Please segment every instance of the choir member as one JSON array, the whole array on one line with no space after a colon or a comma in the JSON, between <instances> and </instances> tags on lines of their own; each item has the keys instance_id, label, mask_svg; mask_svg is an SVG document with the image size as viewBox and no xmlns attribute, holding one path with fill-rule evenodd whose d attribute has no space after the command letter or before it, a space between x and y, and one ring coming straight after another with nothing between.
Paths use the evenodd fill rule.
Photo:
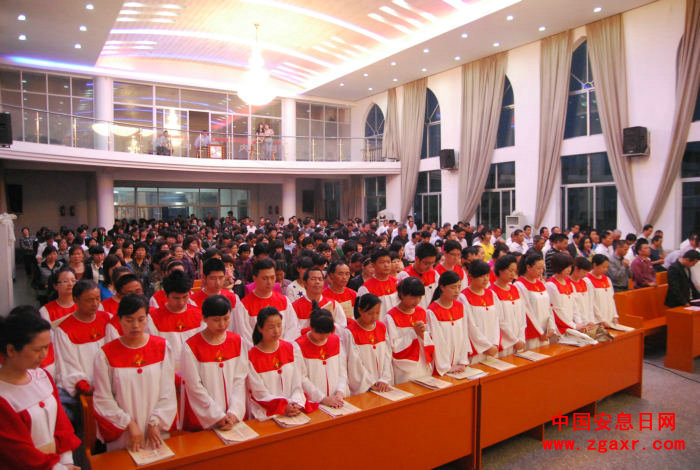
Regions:
<instances>
[{"instance_id":1,"label":"choir member","mask_svg":"<svg viewBox=\"0 0 700 470\"><path fill-rule=\"evenodd\" d=\"M317 408L319 404L337 408L343 407L343 398L349 394L347 375L347 360L344 348L338 335L333 333L335 328L333 314L325 308L316 308L310 315L310 329L295 341L295 351L302 358L300 363L302 374L302 388L307 399L305 410L309 412ZM307 293L309 291L307 282Z\"/></svg>"},{"instance_id":2,"label":"choir member","mask_svg":"<svg viewBox=\"0 0 700 470\"><path fill-rule=\"evenodd\" d=\"M108 301L118 296L118 300L115 304L117 309L113 311L112 315L106 328L106 337L105 342L109 342L123 335L119 318L116 314L118 310L119 303L124 296L131 294L143 295L143 287L138 277L132 273L129 272L120 276L115 283L116 292L114 296L106 300ZM102 306L104 306L106 302L102 301Z\"/></svg>"},{"instance_id":3,"label":"choir member","mask_svg":"<svg viewBox=\"0 0 700 470\"><path fill-rule=\"evenodd\" d=\"M455 240L446 240L443 246L444 255L441 263L436 265L435 269L439 275L445 274L444 272L452 270L458 274L461 282L460 287L461 287L460 291L465 289L468 285L466 273L460 263L462 248L460 243Z\"/></svg>"},{"instance_id":4,"label":"choir member","mask_svg":"<svg viewBox=\"0 0 700 470\"><path fill-rule=\"evenodd\" d=\"M58 296L57 299L50 301L39 309L41 316L52 324L57 321L71 314L76 310L77 306L73 300L72 290L77 281L75 274L72 268L64 267L55 273L52 279L53 287Z\"/></svg>"},{"instance_id":5,"label":"choir member","mask_svg":"<svg viewBox=\"0 0 700 470\"><path fill-rule=\"evenodd\" d=\"M386 313L385 321L392 350L392 363L395 383L402 383L414 379L432 375L433 367L434 345L427 323L426 311L419 305L425 293L425 288L421 280L416 277L408 277L399 283L397 292L399 300L399 304Z\"/></svg>"},{"instance_id":6,"label":"choir member","mask_svg":"<svg viewBox=\"0 0 700 470\"><path fill-rule=\"evenodd\" d=\"M335 301L340 305L347 319L352 319L354 315L354 307L356 302L357 292L347 287L349 281L351 276L349 266L342 260L338 260L330 263L327 270L327 275L328 285L323 292L324 297Z\"/></svg>"},{"instance_id":7,"label":"choir member","mask_svg":"<svg viewBox=\"0 0 700 470\"><path fill-rule=\"evenodd\" d=\"M191 300L201 309L204 301L210 296L219 295L225 296L229 301L232 307L232 312L236 310L239 304L240 300L236 294L229 290L224 289L226 273L226 268L222 260L217 258L210 258L203 263L202 271L203 273L203 286L199 291L191 295Z\"/></svg>"},{"instance_id":8,"label":"choir member","mask_svg":"<svg viewBox=\"0 0 700 470\"><path fill-rule=\"evenodd\" d=\"M163 306L167 301L167 296L164 289L162 288L154 293L151 297L149 301L150 306L152 311L156 310ZM179 260L171 259L166 265L164 272L166 277L174 271L178 271L185 272L185 268L183 263ZM190 298L188 302L193 305L195 305L194 301ZM161 283L162 286L162 280Z\"/></svg>"},{"instance_id":9,"label":"choir member","mask_svg":"<svg viewBox=\"0 0 700 470\"><path fill-rule=\"evenodd\" d=\"M493 291L487 289L490 281L491 267L484 261L476 260L469 264L470 285L461 292L460 300L465 306L468 325L468 334L473 352L469 362L476 365L488 356L493 357L497 356L500 344L500 329L499 324L501 316L500 305L495 303Z\"/></svg>"},{"instance_id":10,"label":"choir member","mask_svg":"<svg viewBox=\"0 0 700 470\"><path fill-rule=\"evenodd\" d=\"M523 257L520 262L518 268L519 277L515 283L521 297L525 301L527 314L526 341L527 349L531 349L548 343L550 338L556 333L554 320L549 297L545 286L541 279L545 267L542 255L538 253L532 253Z\"/></svg>"},{"instance_id":11,"label":"choir member","mask_svg":"<svg viewBox=\"0 0 700 470\"><path fill-rule=\"evenodd\" d=\"M587 275L592 269L592 262L583 256L579 256L574 259L574 264L570 279L574 287L574 300L577 312L579 313L581 320L587 328L595 325L595 319L593 309L593 293L585 279Z\"/></svg>"},{"instance_id":12,"label":"choir member","mask_svg":"<svg viewBox=\"0 0 700 470\"><path fill-rule=\"evenodd\" d=\"M334 321L339 327L345 327L348 323L344 312L342 308L336 301L326 298L322 294L324 287L324 280L323 271L317 267L313 267L306 270L304 274L305 295L295 301L292 305L296 316L297 324L302 333L310 326L310 317L313 310L318 307L326 309L332 313Z\"/></svg>"},{"instance_id":13,"label":"choir member","mask_svg":"<svg viewBox=\"0 0 700 470\"><path fill-rule=\"evenodd\" d=\"M94 364L95 384L93 403L99 438L106 443L108 451L125 448L135 451L145 448L159 448L167 432L174 427L177 409L172 351L166 339L147 333L149 304L147 299L142 295L128 294L121 300L117 314L124 335L106 344L100 350Z\"/></svg>"},{"instance_id":14,"label":"choir member","mask_svg":"<svg viewBox=\"0 0 700 470\"><path fill-rule=\"evenodd\" d=\"M469 342L467 320L465 316L465 307L458 299L460 295L462 282L457 272L450 270L444 272L439 279L437 289L427 311L428 324L435 347L434 352L435 370L441 375L451 372L460 373L469 363L469 356L471 349Z\"/></svg>"},{"instance_id":15,"label":"choir member","mask_svg":"<svg viewBox=\"0 0 700 470\"><path fill-rule=\"evenodd\" d=\"M282 337L287 341L292 341L300 335L295 312L287 297L273 290L276 281L275 264L270 258L265 258L253 263L253 277L255 284L255 289L246 295L241 301L241 308L235 315L232 324L232 329L240 335L249 345L257 323L257 316L262 309L272 305L281 315L283 328Z\"/></svg>"},{"instance_id":16,"label":"choir member","mask_svg":"<svg viewBox=\"0 0 700 470\"><path fill-rule=\"evenodd\" d=\"M515 256L506 255L499 258L494 265L493 273L498 277L495 282L489 287L495 295L495 300L500 306L500 315L499 324L501 332L501 342L499 356L504 357L526 349L526 337L525 333L527 324L526 303L521 297L517 287L512 283L517 276L517 264Z\"/></svg>"},{"instance_id":17,"label":"choir member","mask_svg":"<svg viewBox=\"0 0 700 470\"><path fill-rule=\"evenodd\" d=\"M114 289L114 295L105 299L101 302L100 310L107 312L111 317L116 316L119 303L123 295L131 293L143 294L143 288L141 283L133 273L129 267L124 266L116 268L112 271L111 278ZM125 284L124 282L120 283L120 278L129 275L128 282ZM128 288L126 284L130 284Z\"/></svg>"},{"instance_id":18,"label":"choir member","mask_svg":"<svg viewBox=\"0 0 700 470\"><path fill-rule=\"evenodd\" d=\"M348 326L343 333L348 359L348 380L351 394L356 394L364 392L370 389L377 391L388 391L389 387L393 382L392 357L385 324L378 320L382 301L373 294L365 294L357 299L354 314L355 319L348 320Z\"/></svg>"},{"instance_id":19,"label":"choir member","mask_svg":"<svg viewBox=\"0 0 700 470\"><path fill-rule=\"evenodd\" d=\"M60 403L58 391L50 375L39 366L48 353L51 342L50 323L44 319L33 306L21 306L13 309L7 317L0 317L0 356L2 363L0 370L0 453L0 468L31 469L80 470L73 463L72 451L79 447L80 442Z\"/></svg>"},{"instance_id":20,"label":"choir member","mask_svg":"<svg viewBox=\"0 0 700 470\"><path fill-rule=\"evenodd\" d=\"M303 277L307 269L313 267L313 262L311 258L307 256L302 256L296 261L295 267L297 274L297 279L288 285L286 291L286 295L290 303L291 304L306 294L305 286Z\"/></svg>"},{"instance_id":21,"label":"choir member","mask_svg":"<svg viewBox=\"0 0 700 470\"><path fill-rule=\"evenodd\" d=\"M248 371L248 358L246 350L239 335L228 330L231 319L232 310L229 298L222 295L211 295L202 304L202 314L207 328L185 341L181 358L183 385L182 401L184 405L181 410L183 422L182 428L189 431L194 431L216 427L224 430L231 429L235 423L244 421L246 406L246 379ZM204 263L204 272L206 277L207 264L211 259Z\"/></svg>"},{"instance_id":22,"label":"choir member","mask_svg":"<svg viewBox=\"0 0 700 470\"><path fill-rule=\"evenodd\" d=\"M383 248L378 248L371 254L371 261L374 268L374 275L363 284L358 290L358 297L371 292L381 300L382 305L380 309L380 321L384 321L385 314L398 304L397 285L397 279L390 276L391 268L391 259L388 251Z\"/></svg>"},{"instance_id":23,"label":"choir member","mask_svg":"<svg viewBox=\"0 0 700 470\"><path fill-rule=\"evenodd\" d=\"M248 410L252 417L262 421L278 414L289 416L297 416L302 412L306 401L302 387L302 357L296 353L293 344L281 339L284 331L282 314L273 306L267 306L257 312L255 328L252 334L253 347L248 350L249 368L247 380L247 387L249 391Z\"/></svg>"},{"instance_id":24,"label":"choir member","mask_svg":"<svg viewBox=\"0 0 700 470\"><path fill-rule=\"evenodd\" d=\"M618 323L618 315L614 298L614 292L611 280L606 276L609 265L609 261L607 257L603 255L594 255L592 259L592 271L586 277L586 282L588 287L592 294L592 298L594 318L595 323L602 323L606 326Z\"/></svg>"},{"instance_id":25,"label":"choir member","mask_svg":"<svg viewBox=\"0 0 700 470\"><path fill-rule=\"evenodd\" d=\"M423 242L418 244L415 251L415 262L398 274L398 282L410 276L419 278L422 282L425 288L425 293L419 305L425 310L430 304L438 285L439 274L433 267L435 264L437 256L437 250L435 246L430 243Z\"/></svg>"},{"instance_id":26,"label":"choir member","mask_svg":"<svg viewBox=\"0 0 700 470\"><path fill-rule=\"evenodd\" d=\"M547 292L549 296L556 327L561 335L565 334L568 329L582 329L586 325L582 321L579 313L576 309L574 294L575 289L569 277L571 273L574 260L568 252L556 252L551 257L550 265L553 275L547 280L546 285Z\"/></svg>"},{"instance_id":27,"label":"choir member","mask_svg":"<svg viewBox=\"0 0 700 470\"><path fill-rule=\"evenodd\" d=\"M189 303L189 298L192 282L185 272L177 270L171 273L163 279L163 286L166 296L166 303L151 313L148 318L148 330L149 334L165 338L172 349L174 367L177 374L181 371L179 362L182 351L182 346L186 340L198 333L202 327L202 315L200 309Z\"/></svg>"}]
</instances>

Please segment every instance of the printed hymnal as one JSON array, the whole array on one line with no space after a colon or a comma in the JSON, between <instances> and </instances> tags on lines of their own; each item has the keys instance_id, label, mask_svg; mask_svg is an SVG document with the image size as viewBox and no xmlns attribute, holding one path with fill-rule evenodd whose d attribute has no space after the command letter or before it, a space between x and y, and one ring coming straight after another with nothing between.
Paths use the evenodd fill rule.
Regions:
<instances>
[{"instance_id":1,"label":"printed hymnal","mask_svg":"<svg viewBox=\"0 0 700 470\"><path fill-rule=\"evenodd\" d=\"M173 457L176 454L163 442L159 448L145 448L135 452L128 450L129 455L131 456L137 466L142 466Z\"/></svg>"},{"instance_id":2,"label":"printed hymnal","mask_svg":"<svg viewBox=\"0 0 700 470\"><path fill-rule=\"evenodd\" d=\"M354 319L354 313L353 306L350 300L348 300L343 302L339 302L340 305L344 312L346 317Z\"/></svg>"},{"instance_id":3,"label":"printed hymnal","mask_svg":"<svg viewBox=\"0 0 700 470\"><path fill-rule=\"evenodd\" d=\"M444 381L434 377L430 376L425 377L419 378L411 381L432 390L436 390L448 387L453 385L452 383Z\"/></svg>"},{"instance_id":4,"label":"printed hymnal","mask_svg":"<svg viewBox=\"0 0 700 470\"><path fill-rule=\"evenodd\" d=\"M634 328L624 325L617 323L613 323L615 324L610 324L609 327L611 329L626 332L635 330L634 329ZM696 309L700 310L700 306Z\"/></svg>"},{"instance_id":5,"label":"printed hymnal","mask_svg":"<svg viewBox=\"0 0 700 470\"><path fill-rule=\"evenodd\" d=\"M292 417L288 416L279 414L272 417L273 420L279 425L284 428L294 427L308 423L310 419L306 414L300 413L299 415Z\"/></svg>"},{"instance_id":6,"label":"printed hymnal","mask_svg":"<svg viewBox=\"0 0 700 470\"><path fill-rule=\"evenodd\" d=\"M548 355L539 353L532 351L522 351L514 354L515 356L532 361L537 361L551 357Z\"/></svg>"},{"instance_id":7,"label":"printed hymnal","mask_svg":"<svg viewBox=\"0 0 700 470\"><path fill-rule=\"evenodd\" d=\"M335 408L328 406L324 405L320 405L319 408L322 411L334 417L342 416L361 411L361 409L351 404L346 401L343 401L343 406L339 408Z\"/></svg>"},{"instance_id":8,"label":"printed hymnal","mask_svg":"<svg viewBox=\"0 0 700 470\"><path fill-rule=\"evenodd\" d=\"M485 365L501 371L516 367L515 365L500 360L493 357L487 357L480 362Z\"/></svg>"},{"instance_id":9,"label":"printed hymnal","mask_svg":"<svg viewBox=\"0 0 700 470\"><path fill-rule=\"evenodd\" d=\"M226 444L245 441L259 436L259 434L242 421L234 425L232 429L228 430L214 429L214 431L220 438Z\"/></svg>"},{"instance_id":10,"label":"printed hymnal","mask_svg":"<svg viewBox=\"0 0 700 470\"><path fill-rule=\"evenodd\" d=\"M467 379L474 380L487 375L489 373L481 370L468 367L465 367L464 372L449 372L445 375L458 380Z\"/></svg>"},{"instance_id":11,"label":"printed hymnal","mask_svg":"<svg viewBox=\"0 0 700 470\"><path fill-rule=\"evenodd\" d=\"M391 401L397 401L415 396L411 393L395 388L391 387L389 391L385 392L381 392L372 390L372 392L382 397Z\"/></svg>"}]
</instances>

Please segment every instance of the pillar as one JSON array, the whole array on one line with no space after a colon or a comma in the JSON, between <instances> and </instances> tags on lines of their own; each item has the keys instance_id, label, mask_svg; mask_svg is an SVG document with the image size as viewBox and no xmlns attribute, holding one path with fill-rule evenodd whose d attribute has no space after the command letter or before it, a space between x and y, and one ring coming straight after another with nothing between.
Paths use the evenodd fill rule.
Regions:
<instances>
[{"instance_id":1,"label":"pillar","mask_svg":"<svg viewBox=\"0 0 700 470\"><path fill-rule=\"evenodd\" d=\"M113 97L113 78L99 76L94 78L94 97L95 115L96 123L100 125L100 129L108 130L112 121L114 120ZM95 149L109 150L110 139L109 135L103 135L99 132L95 132Z\"/></svg>"},{"instance_id":2,"label":"pillar","mask_svg":"<svg viewBox=\"0 0 700 470\"><path fill-rule=\"evenodd\" d=\"M96 175L97 212L97 222L99 227L105 227L108 231L114 224L115 215L114 208L114 182L113 177L107 170L97 170Z\"/></svg>"},{"instance_id":3,"label":"pillar","mask_svg":"<svg viewBox=\"0 0 700 470\"><path fill-rule=\"evenodd\" d=\"M282 155L282 160L289 161L296 161L296 140L294 136L296 135L296 100L289 98L284 98L281 100L282 114L281 143L283 151Z\"/></svg>"},{"instance_id":4,"label":"pillar","mask_svg":"<svg viewBox=\"0 0 700 470\"><path fill-rule=\"evenodd\" d=\"M297 215L296 179L292 177L286 179L282 184L282 201L281 214L285 219L286 222L291 216Z\"/></svg>"}]
</instances>

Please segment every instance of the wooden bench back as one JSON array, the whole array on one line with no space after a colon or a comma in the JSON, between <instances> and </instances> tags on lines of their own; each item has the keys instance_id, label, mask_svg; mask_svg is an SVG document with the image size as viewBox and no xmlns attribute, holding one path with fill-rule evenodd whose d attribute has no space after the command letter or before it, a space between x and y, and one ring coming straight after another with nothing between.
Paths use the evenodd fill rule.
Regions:
<instances>
[{"instance_id":1,"label":"wooden bench back","mask_svg":"<svg viewBox=\"0 0 700 470\"><path fill-rule=\"evenodd\" d=\"M668 283L668 273L667 271L663 271L661 272L657 272L656 275L656 280L657 286L660 286Z\"/></svg>"},{"instance_id":2,"label":"wooden bench back","mask_svg":"<svg viewBox=\"0 0 700 470\"><path fill-rule=\"evenodd\" d=\"M80 394L81 409L83 429L83 441L85 449L91 453L95 451L96 437L96 423L93 412L93 400L91 395L85 396L87 395Z\"/></svg>"}]
</instances>

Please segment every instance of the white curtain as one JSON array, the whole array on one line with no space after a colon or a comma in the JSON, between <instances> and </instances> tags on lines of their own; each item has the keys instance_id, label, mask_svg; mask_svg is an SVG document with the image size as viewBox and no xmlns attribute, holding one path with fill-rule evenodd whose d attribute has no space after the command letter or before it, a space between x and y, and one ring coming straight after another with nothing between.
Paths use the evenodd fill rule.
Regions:
<instances>
[{"instance_id":1,"label":"white curtain","mask_svg":"<svg viewBox=\"0 0 700 470\"><path fill-rule=\"evenodd\" d=\"M392 88L388 90L387 109L384 127L382 154L384 160L399 160L399 143L400 139L398 125L397 97L396 88Z\"/></svg>"},{"instance_id":2,"label":"white curtain","mask_svg":"<svg viewBox=\"0 0 700 470\"><path fill-rule=\"evenodd\" d=\"M633 227L638 234L641 230L642 226L637 205L630 163L622 153L623 129L628 126L627 77L622 16L618 14L586 26L589 56L593 73L599 114L609 162L616 185L619 197ZM614 227L599 227L603 229L611 229Z\"/></svg>"},{"instance_id":3,"label":"white curtain","mask_svg":"<svg viewBox=\"0 0 700 470\"><path fill-rule=\"evenodd\" d=\"M561 155L561 147L563 139L566 117L568 92L572 52L572 40L570 30L542 39L541 46L540 73L540 120L539 151L536 200L534 227L540 227L545 216L560 169Z\"/></svg>"},{"instance_id":4,"label":"white curtain","mask_svg":"<svg viewBox=\"0 0 700 470\"><path fill-rule=\"evenodd\" d=\"M645 224L654 224L662 212L673 185L678 178L694 110L695 101L700 83L700 0L686 0L686 13L684 33L680 43L678 54L675 104L671 144L662 175L662 179L651 208L647 216Z\"/></svg>"},{"instance_id":5,"label":"white curtain","mask_svg":"<svg viewBox=\"0 0 700 470\"><path fill-rule=\"evenodd\" d=\"M507 62L507 53L502 53L462 65L462 129L461 149L459 160L459 192L458 213L461 220L471 220L480 202L488 174L493 154L495 148L500 115Z\"/></svg>"},{"instance_id":6,"label":"white curtain","mask_svg":"<svg viewBox=\"0 0 700 470\"><path fill-rule=\"evenodd\" d=\"M417 184L417 180L420 161L420 155L425 117L425 110L427 83L427 78L422 78L407 84L403 86L403 106L401 120L401 136L399 142L399 155L401 162L401 212L397 216L399 220L405 220L412 206Z\"/></svg>"}]
</instances>

